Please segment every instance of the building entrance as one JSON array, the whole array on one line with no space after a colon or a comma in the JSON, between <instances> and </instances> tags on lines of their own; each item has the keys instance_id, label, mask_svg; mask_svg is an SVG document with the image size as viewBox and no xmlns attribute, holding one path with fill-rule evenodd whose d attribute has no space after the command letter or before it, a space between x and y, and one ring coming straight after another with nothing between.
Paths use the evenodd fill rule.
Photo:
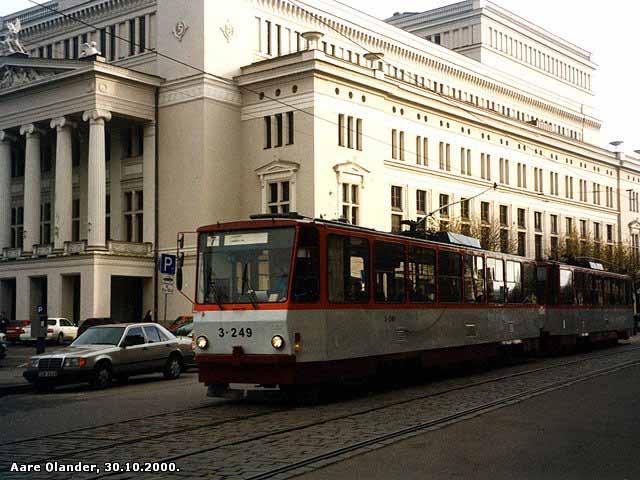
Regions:
<instances>
[{"instance_id":1,"label":"building entrance","mask_svg":"<svg viewBox=\"0 0 640 480\"><path fill-rule=\"evenodd\" d=\"M140 322L143 318L143 278L114 276L111 279L111 318L119 322Z\"/></svg>"}]
</instances>

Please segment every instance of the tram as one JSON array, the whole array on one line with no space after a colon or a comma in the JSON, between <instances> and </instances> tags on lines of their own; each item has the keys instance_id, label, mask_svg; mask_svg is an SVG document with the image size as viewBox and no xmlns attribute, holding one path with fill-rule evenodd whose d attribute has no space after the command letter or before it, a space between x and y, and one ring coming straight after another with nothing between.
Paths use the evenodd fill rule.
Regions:
<instances>
[{"instance_id":1,"label":"tram","mask_svg":"<svg viewBox=\"0 0 640 480\"><path fill-rule=\"evenodd\" d=\"M633 328L633 295L630 277L604 271L599 264L580 266L551 262L537 262L521 257L482 250L477 240L453 234L443 234L435 240L381 232L340 222L306 218L288 214L206 226L198 229L197 272L194 329L199 380L209 387L209 395L221 394L230 388L281 389L339 381L364 379L393 364L411 362L426 367L492 356L505 346L516 346L527 351L582 342L611 341L628 338Z\"/></svg>"}]
</instances>

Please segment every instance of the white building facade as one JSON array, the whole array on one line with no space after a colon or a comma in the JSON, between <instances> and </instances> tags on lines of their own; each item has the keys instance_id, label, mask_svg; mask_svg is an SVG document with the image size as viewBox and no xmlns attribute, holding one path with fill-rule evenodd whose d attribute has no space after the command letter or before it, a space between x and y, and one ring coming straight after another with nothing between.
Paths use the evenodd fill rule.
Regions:
<instances>
[{"instance_id":1,"label":"white building facade","mask_svg":"<svg viewBox=\"0 0 640 480\"><path fill-rule=\"evenodd\" d=\"M16 319L32 318L38 305L47 305L49 315L75 318L108 317L135 320L150 308L160 320L190 312L188 297L169 294L165 310L161 279L155 270L158 254L175 251L176 232L192 232L200 225L248 217L251 213L296 211L309 217L340 218L385 231L398 227L401 220L416 220L445 205L483 194L437 212L437 220L495 224L523 256L544 257L569 232L610 246L620 242L639 247L640 157L598 148L600 123L592 109L594 65L588 53L489 2L471 0L422 14L397 14L385 23L329 0L240 0L221 7L213 0L56 0L3 18L0 38L9 36L8 25L20 19L20 41L29 55L0 56L0 308ZM187 257L185 294L194 295L194 255ZM85 45L96 41L97 56Z\"/></svg>"}]
</instances>

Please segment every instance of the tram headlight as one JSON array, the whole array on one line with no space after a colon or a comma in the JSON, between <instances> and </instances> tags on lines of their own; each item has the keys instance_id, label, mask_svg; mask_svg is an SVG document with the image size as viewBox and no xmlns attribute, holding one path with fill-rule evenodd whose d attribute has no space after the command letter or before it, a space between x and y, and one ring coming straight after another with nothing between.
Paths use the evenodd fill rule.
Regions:
<instances>
[{"instance_id":1,"label":"tram headlight","mask_svg":"<svg viewBox=\"0 0 640 480\"><path fill-rule=\"evenodd\" d=\"M196 339L196 343L197 347L203 350L205 350L208 348L209 344L209 343L208 339L204 336L200 336Z\"/></svg>"},{"instance_id":2,"label":"tram headlight","mask_svg":"<svg viewBox=\"0 0 640 480\"><path fill-rule=\"evenodd\" d=\"M283 337L279 335L276 335L272 337L271 342L272 347L277 350L281 350L284 346L285 342Z\"/></svg>"}]
</instances>

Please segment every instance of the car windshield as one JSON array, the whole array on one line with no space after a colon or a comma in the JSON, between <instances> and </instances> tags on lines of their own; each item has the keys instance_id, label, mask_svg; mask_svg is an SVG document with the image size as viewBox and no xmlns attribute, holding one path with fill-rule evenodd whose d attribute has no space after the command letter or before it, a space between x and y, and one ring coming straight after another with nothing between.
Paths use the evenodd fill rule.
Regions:
<instances>
[{"instance_id":1,"label":"car windshield","mask_svg":"<svg viewBox=\"0 0 640 480\"><path fill-rule=\"evenodd\" d=\"M294 237L294 228L269 228L271 229L205 233L200 235L199 244L199 274L197 303L204 304L247 303L274 303L286 301Z\"/></svg>"},{"instance_id":2,"label":"car windshield","mask_svg":"<svg viewBox=\"0 0 640 480\"><path fill-rule=\"evenodd\" d=\"M116 345L119 343L125 328L123 327L103 327L97 328L90 328L77 338L72 344L72 346L85 345Z\"/></svg>"}]
</instances>

